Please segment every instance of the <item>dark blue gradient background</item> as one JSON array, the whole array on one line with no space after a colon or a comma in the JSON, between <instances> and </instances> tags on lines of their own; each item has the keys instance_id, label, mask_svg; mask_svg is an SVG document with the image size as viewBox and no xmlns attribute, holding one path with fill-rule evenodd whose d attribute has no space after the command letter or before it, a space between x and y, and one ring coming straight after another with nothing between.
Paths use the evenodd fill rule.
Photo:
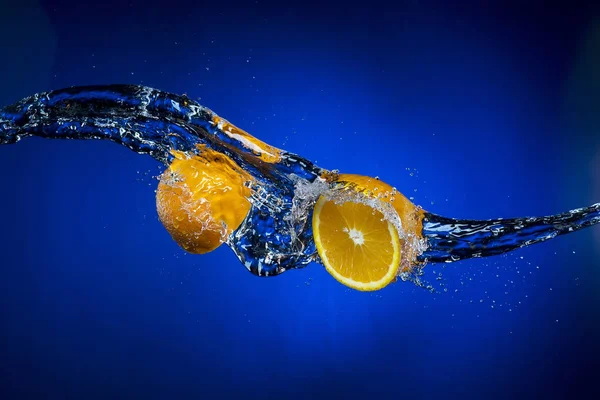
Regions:
<instances>
[{"instance_id":1,"label":"dark blue gradient background","mask_svg":"<svg viewBox=\"0 0 600 400\"><path fill-rule=\"evenodd\" d=\"M154 198L159 163L109 142L29 139L0 149L0 399L247 399L356 398L385 399L440 398L463 399L598 398L599 347L600 228L591 228L503 256L428 267L426 277L439 291L435 295L402 282L373 294L347 290L316 264L268 280L251 276L225 246L206 256L184 255L157 220ZM113 83L139 83L190 96L268 143L301 154L326 168L381 177L430 211L453 217L484 218L552 214L600 201L600 7L572 1L556 7L540 2L479 2L419 1L344 3L245 1L184 2L112 1L99 2L2 0L0 11L0 105L6 105L32 93L74 85Z\"/></svg>"}]
</instances>

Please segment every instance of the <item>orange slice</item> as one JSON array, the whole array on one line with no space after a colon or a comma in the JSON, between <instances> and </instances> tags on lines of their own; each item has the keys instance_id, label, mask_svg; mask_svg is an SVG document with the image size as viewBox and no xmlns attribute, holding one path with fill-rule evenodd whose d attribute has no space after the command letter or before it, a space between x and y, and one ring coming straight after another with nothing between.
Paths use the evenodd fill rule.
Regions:
<instances>
[{"instance_id":1,"label":"orange slice","mask_svg":"<svg viewBox=\"0 0 600 400\"><path fill-rule=\"evenodd\" d=\"M331 198L322 194L316 203L313 215L313 235L318 253L328 272L341 283L351 288L362 291L371 291L380 290L394 280L398 273L401 259L401 243L396 227L381 211L370 204L357 201ZM366 195L356 192L360 196Z\"/></svg>"},{"instance_id":2,"label":"orange slice","mask_svg":"<svg viewBox=\"0 0 600 400\"><path fill-rule=\"evenodd\" d=\"M404 279L422 267L423 263L417 261L417 257L424 249L422 230L423 211L390 185L376 178L353 174L339 174L335 172L327 172L321 177L332 185L331 189L320 197L315 206L313 217L313 235L319 255L328 272L342 284L358 290L369 291L382 289L398 276Z\"/></svg>"}]
</instances>

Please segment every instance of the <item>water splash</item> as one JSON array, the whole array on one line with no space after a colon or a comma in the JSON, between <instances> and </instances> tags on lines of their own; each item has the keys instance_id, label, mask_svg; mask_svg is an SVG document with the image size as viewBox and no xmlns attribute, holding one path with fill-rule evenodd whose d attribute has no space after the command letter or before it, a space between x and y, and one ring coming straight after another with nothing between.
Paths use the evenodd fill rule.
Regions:
<instances>
[{"instance_id":1,"label":"water splash","mask_svg":"<svg viewBox=\"0 0 600 400\"><path fill-rule=\"evenodd\" d=\"M228 238L227 243L250 272L260 276L275 276L289 269L301 267L317 259L309 215L312 211L311 203L318 197L318 193L307 196L306 191L298 189L314 184L322 190L326 189L319 177L325 171L303 157L266 145L233 126L207 108L184 96L167 93L147 87L134 85L107 85L70 88L36 94L0 110L0 144L11 144L29 136L53 139L106 139L122 145L140 154L148 154L165 165L169 165L176 151L199 155L199 147L204 146L228 157L255 178L252 191L250 212L240 227Z\"/></svg>"},{"instance_id":2,"label":"water splash","mask_svg":"<svg viewBox=\"0 0 600 400\"><path fill-rule=\"evenodd\" d=\"M311 216L315 202L320 195L339 196L327 176L335 175L336 171L328 171L297 155L268 145L253 137L186 96L177 95L138 85L108 85L75 87L35 94L0 110L0 144L11 144L29 136L53 139L105 139L122 145L140 154L148 154L165 165L170 165L176 152L199 155L203 148L225 155L255 179L249 183L251 208L241 225L225 241L249 271L258 276L275 276L287 270L301 267L319 259L312 235ZM417 255L414 259L402 261L411 263L410 268L403 268L399 278L420 284L421 268L428 262L452 262L468 258L498 255L518 248L550 239L600 222L600 204L549 217L501 219L482 221L445 218L416 208L422 217L420 227L407 230L389 204L372 198L345 193L340 200L365 202L382 212L396 227L404 242L403 253ZM395 191L384 195L394 197Z\"/></svg>"},{"instance_id":3,"label":"water splash","mask_svg":"<svg viewBox=\"0 0 600 400\"><path fill-rule=\"evenodd\" d=\"M469 258L499 255L522 247L541 242L594 225L600 222L600 202L588 207L576 209L560 214L550 216L503 219L477 220L463 220L444 217L430 213L426 213L423 222L423 234L427 240L427 250L421 254L420 259L424 261L437 262L453 262Z\"/></svg>"}]
</instances>

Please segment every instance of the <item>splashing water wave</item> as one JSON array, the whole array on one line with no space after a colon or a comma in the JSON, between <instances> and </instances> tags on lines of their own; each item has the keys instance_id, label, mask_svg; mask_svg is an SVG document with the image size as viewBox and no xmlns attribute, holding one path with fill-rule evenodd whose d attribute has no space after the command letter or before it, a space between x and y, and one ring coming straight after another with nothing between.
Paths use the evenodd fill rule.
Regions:
<instances>
[{"instance_id":1,"label":"splashing water wave","mask_svg":"<svg viewBox=\"0 0 600 400\"><path fill-rule=\"evenodd\" d=\"M150 155L168 167L178 154L201 155L204 149L224 155L252 177L248 180L250 209L240 225L224 240L249 271L258 276L276 276L287 270L301 267L319 259L312 235L311 214L315 203L321 194L340 201L364 202L383 213L396 227L404 244L403 254L414 254L413 258L403 258L400 279L417 282L422 268L427 262L451 262L473 257L493 256L577 230L600 222L600 203L553 216L534 218L497 219L482 221L446 218L417 208L422 215L419 231L408 230L388 202L333 189L337 171L328 171L297 155L271 146L253 137L186 96L177 95L138 85L107 85L75 87L35 94L0 110L0 144L11 144L29 136L56 139L104 139L123 145L137 153Z\"/></svg>"}]
</instances>

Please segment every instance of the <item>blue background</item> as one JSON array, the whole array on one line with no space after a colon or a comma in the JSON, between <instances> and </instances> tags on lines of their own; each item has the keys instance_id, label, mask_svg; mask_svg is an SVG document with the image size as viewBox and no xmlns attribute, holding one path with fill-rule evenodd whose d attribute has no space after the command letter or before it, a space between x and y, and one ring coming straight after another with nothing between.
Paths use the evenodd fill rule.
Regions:
<instances>
[{"instance_id":1,"label":"blue background","mask_svg":"<svg viewBox=\"0 0 600 400\"><path fill-rule=\"evenodd\" d=\"M598 394L600 315L600 228L594 227L499 257L428 266L426 278L438 290L434 295L409 283L399 283L374 293L354 292L340 285L317 264L270 279L251 276L225 245L206 256L187 255L173 242L156 217L154 193L162 167L154 160L105 141L55 141L30 138L0 149L0 391L2 399L189 398L461 398L567 398ZM430 211L451 217L484 218L552 214L600 201L600 7L572 1L560 6L526 3L421 1L345 3L240 1L190 2L106 1L96 5L72 1L2 0L0 12L0 105L6 105L32 93L74 85L134 82L189 96L268 143L302 155L326 168L380 177Z\"/></svg>"}]
</instances>

